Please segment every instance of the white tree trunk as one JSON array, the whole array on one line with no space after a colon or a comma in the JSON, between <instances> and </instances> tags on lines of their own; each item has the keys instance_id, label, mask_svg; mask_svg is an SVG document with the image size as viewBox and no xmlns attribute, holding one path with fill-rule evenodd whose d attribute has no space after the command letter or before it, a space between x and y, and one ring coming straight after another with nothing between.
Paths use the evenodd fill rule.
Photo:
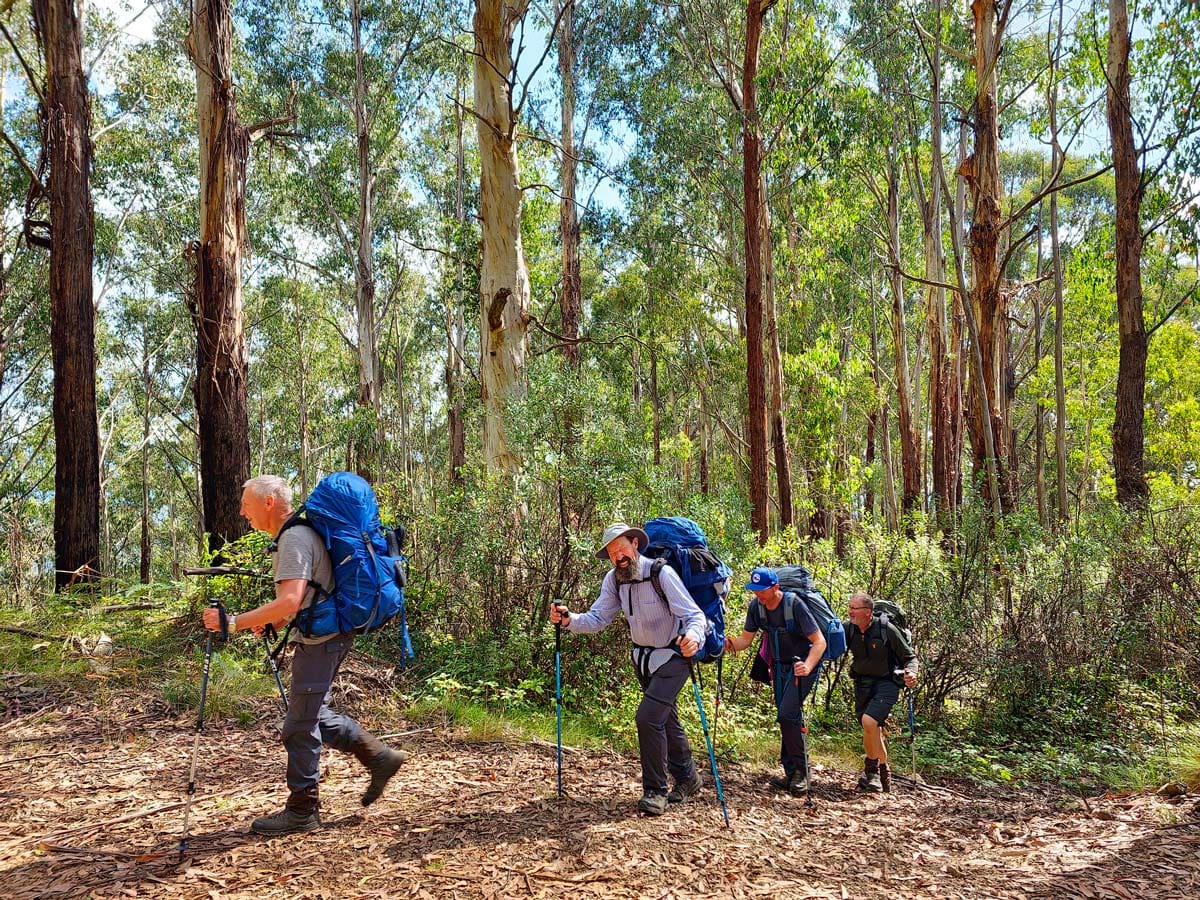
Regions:
<instances>
[{"instance_id":1,"label":"white tree trunk","mask_svg":"<svg viewBox=\"0 0 1200 900\"><path fill-rule=\"evenodd\" d=\"M488 467L514 475L519 469L519 460L509 444L505 423L505 402L523 392L530 285L522 247L520 228L522 193L520 186L511 78L513 67L511 45L514 29L525 13L529 0L477 0L475 15L474 99L481 165L480 188L480 215L482 231L482 254L480 278L481 392L484 403L483 450Z\"/></svg>"}]
</instances>

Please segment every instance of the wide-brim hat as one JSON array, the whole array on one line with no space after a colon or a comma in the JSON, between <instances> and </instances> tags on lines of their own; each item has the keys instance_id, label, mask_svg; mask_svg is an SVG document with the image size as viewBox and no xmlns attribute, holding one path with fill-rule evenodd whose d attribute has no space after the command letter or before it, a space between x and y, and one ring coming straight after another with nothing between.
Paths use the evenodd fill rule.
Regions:
<instances>
[{"instance_id":1,"label":"wide-brim hat","mask_svg":"<svg viewBox=\"0 0 1200 900\"><path fill-rule=\"evenodd\" d=\"M604 530L599 548L595 553L596 558L608 560L607 548L610 543L618 538L636 536L638 551L640 552L645 549L649 542L648 536L641 528L630 526L623 522L617 522L610 525Z\"/></svg>"}]
</instances>

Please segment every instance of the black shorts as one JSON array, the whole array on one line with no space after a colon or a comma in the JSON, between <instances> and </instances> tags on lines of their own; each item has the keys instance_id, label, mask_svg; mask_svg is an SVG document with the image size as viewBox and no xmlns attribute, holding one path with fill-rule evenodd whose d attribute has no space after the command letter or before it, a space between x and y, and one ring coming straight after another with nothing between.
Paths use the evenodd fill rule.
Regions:
<instances>
[{"instance_id":1,"label":"black shorts","mask_svg":"<svg viewBox=\"0 0 1200 900\"><path fill-rule=\"evenodd\" d=\"M866 713L880 725L884 724L892 708L899 699L900 686L890 677L878 677L860 676L855 678L855 703L856 713L859 719Z\"/></svg>"}]
</instances>

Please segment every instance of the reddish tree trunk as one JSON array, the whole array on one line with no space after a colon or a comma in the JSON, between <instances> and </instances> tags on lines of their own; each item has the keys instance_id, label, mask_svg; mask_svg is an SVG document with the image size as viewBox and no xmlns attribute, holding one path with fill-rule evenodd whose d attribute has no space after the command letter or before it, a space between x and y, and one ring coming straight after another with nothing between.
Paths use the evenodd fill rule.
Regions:
<instances>
[{"instance_id":1,"label":"reddish tree trunk","mask_svg":"<svg viewBox=\"0 0 1200 900\"><path fill-rule=\"evenodd\" d=\"M1117 499L1125 508L1136 509L1146 506L1150 491L1144 475L1144 401L1148 340L1144 322L1140 264L1143 241L1140 223L1140 209L1143 193L1133 132L1130 99L1130 35L1126 0L1110 0L1110 14L1107 77L1108 87L1106 111L1112 141L1116 199L1115 245L1116 265L1116 295L1119 338L1119 357L1113 430L1113 460Z\"/></svg>"},{"instance_id":2,"label":"reddish tree trunk","mask_svg":"<svg viewBox=\"0 0 1200 900\"><path fill-rule=\"evenodd\" d=\"M1002 289L999 248L1002 188L999 171L999 141L996 69L999 46L996 30L996 6L983 0L974 0L972 7L975 24L976 46L975 152L966 164L965 174L973 205L969 241L973 280L970 294L978 332L976 336L982 363L982 378L973 376L970 427L976 474L988 470L989 443L983 431L990 428L990 450L996 469L1002 509L1012 510L1016 496L1009 466L1004 463L1012 448L1010 416L1011 378L1009 368L1007 332L1007 298Z\"/></svg>"},{"instance_id":3,"label":"reddish tree trunk","mask_svg":"<svg viewBox=\"0 0 1200 900\"><path fill-rule=\"evenodd\" d=\"M74 3L63 0L34 0L33 13L46 64L45 115L45 150L49 163L50 257L49 285L54 382L53 415L56 444L54 523L56 590L77 581L94 579L99 573L100 505L99 446L95 383L94 310L92 276L94 224L90 187L91 156L89 95L82 67L82 31Z\"/></svg>"},{"instance_id":4,"label":"reddish tree trunk","mask_svg":"<svg viewBox=\"0 0 1200 900\"><path fill-rule=\"evenodd\" d=\"M763 277L762 234L765 203L761 169L762 150L757 108L757 73L764 13L770 5L762 0L748 0L746 16L746 42L742 77L744 238L747 377L747 435L750 453L751 523L761 545L769 536L769 513L766 398L763 341Z\"/></svg>"}]
</instances>

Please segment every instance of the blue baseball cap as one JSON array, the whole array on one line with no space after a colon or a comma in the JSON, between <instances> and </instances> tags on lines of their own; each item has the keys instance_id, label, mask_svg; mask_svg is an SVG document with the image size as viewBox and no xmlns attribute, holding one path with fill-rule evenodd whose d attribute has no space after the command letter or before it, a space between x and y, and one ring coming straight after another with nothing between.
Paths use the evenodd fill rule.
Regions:
<instances>
[{"instance_id":1,"label":"blue baseball cap","mask_svg":"<svg viewBox=\"0 0 1200 900\"><path fill-rule=\"evenodd\" d=\"M754 569L751 574L750 580L744 587L745 590L756 592L764 591L779 584L779 580L777 574L772 568L761 566Z\"/></svg>"}]
</instances>

